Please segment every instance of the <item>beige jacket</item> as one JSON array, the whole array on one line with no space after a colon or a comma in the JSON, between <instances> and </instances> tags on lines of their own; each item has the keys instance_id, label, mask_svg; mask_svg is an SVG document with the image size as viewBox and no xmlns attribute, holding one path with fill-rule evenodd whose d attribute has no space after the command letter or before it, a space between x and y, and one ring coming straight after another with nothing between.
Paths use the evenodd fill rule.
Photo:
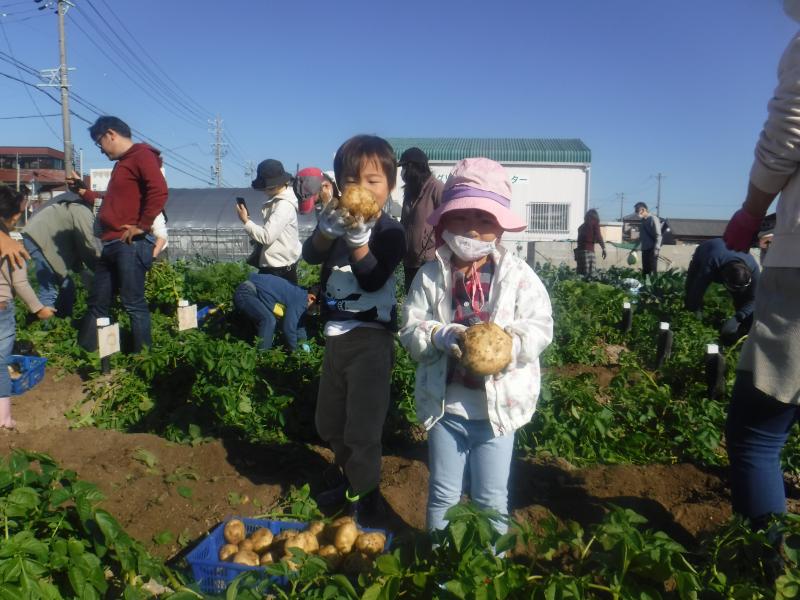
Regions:
<instances>
[{"instance_id":1,"label":"beige jacket","mask_svg":"<svg viewBox=\"0 0 800 600\"><path fill-rule=\"evenodd\" d=\"M297 212L298 208L297 199L290 185L276 196L267 199L262 206L263 225L258 225L250 219L244 224L244 228L251 239L263 246L259 263L259 267L279 267L290 266L299 260L302 248L299 240Z\"/></svg>"},{"instance_id":2,"label":"beige jacket","mask_svg":"<svg viewBox=\"0 0 800 600\"><path fill-rule=\"evenodd\" d=\"M800 99L800 31L792 38L781 59L778 68L778 85L768 105L768 117L756 146L755 157L749 180L760 190L770 193L781 192L777 208L777 219L773 240L763 265L767 267L800 267Z\"/></svg>"},{"instance_id":3,"label":"beige jacket","mask_svg":"<svg viewBox=\"0 0 800 600\"><path fill-rule=\"evenodd\" d=\"M35 313L44 307L31 287L27 277L27 267L23 268L16 268L11 270L8 259L4 259L0 265L0 303L12 303L15 291L29 308L30 312Z\"/></svg>"}]
</instances>

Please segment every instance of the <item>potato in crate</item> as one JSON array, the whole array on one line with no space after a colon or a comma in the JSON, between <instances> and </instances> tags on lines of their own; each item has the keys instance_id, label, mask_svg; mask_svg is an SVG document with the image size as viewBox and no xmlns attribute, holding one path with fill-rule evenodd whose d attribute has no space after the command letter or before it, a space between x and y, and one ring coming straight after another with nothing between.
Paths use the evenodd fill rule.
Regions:
<instances>
[{"instance_id":1,"label":"potato in crate","mask_svg":"<svg viewBox=\"0 0 800 600\"><path fill-rule=\"evenodd\" d=\"M33 388L43 379L45 372L46 358L37 356L15 355L10 355L8 361L8 367L11 380L11 392L12 396L20 395Z\"/></svg>"},{"instance_id":2,"label":"potato in crate","mask_svg":"<svg viewBox=\"0 0 800 600\"><path fill-rule=\"evenodd\" d=\"M377 555L387 551L392 541L392 534L381 530L360 528L351 517L342 517L330 523L316 521L309 523L289 521L275 521L244 518L233 518L219 525L188 554L186 559L192 570L192 575L204 593L222 593L234 579L243 572L258 570L265 565L279 562L282 558L292 558L292 549L302 550L310 555L316 555L326 561L331 572L340 572L353 575L371 568ZM271 577L278 584L285 584L285 577Z\"/></svg>"}]
</instances>

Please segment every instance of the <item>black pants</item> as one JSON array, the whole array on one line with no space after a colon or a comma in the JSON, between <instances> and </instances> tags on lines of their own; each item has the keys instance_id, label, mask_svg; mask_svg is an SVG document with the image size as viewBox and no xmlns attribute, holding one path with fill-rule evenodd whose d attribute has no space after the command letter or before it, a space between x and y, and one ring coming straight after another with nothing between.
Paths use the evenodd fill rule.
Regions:
<instances>
[{"instance_id":1,"label":"black pants","mask_svg":"<svg viewBox=\"0 0 800 600\"><path fill-rule=\"evenodd\" d=\"M296 285L297 283L297 263L282 267L263 267L259 268L259 274L268 274L283 278Z\"/></svg>"},{"instance_id":2,"label":"black pants","mask_svg":"<svg viewBox=\"0 0 800 600\"><path fill-rule=\"evenodd\" d=\"M658 256L655 251L655 249L650 249L648 250L642 250L642 271L643 275L657 272L657 264Z\"/></svg>"}]
</instances>

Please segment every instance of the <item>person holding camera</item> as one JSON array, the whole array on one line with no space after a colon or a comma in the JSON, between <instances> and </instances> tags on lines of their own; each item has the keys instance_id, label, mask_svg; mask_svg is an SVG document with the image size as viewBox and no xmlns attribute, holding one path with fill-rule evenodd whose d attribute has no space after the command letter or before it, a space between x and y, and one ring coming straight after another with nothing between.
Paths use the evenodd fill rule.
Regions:
<instances>
[{"instance_id":1,"label":"person holding camera","mask_svg":"<svg viewBox=\"0 0 800 600\"><path fill-rule=\"evenodd\" d=\"M292 186L293 177L284 168L280 160L268 159L261 162L257 168L257 177L252 182L253 189L264 191L266 197L261 208L263 225L256 224L251 218L247 207L243 199L237 199L236 210L247 234L256 245L252 265L258 268L260 274L269 274L281 277L294 284L297 284L297 263L300 257L302 248L299 240L298 223L298 201Z\"/></svg>"}]
</instances>

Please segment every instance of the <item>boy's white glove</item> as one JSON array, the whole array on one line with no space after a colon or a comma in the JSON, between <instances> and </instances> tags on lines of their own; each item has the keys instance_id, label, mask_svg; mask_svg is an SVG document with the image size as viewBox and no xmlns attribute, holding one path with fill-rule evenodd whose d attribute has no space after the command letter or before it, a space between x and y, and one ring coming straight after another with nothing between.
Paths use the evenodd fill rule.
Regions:
<instances>
[{"instance_id":1,"label":"boy's white glove","mask_svg":"<svg viewBox=\"0 0 800 600\"><path fill-rule=\"evenodd\" d=\"M458 359L461 358L462 352L459 343L464 337L467 327L461 324L455 323L451 323L435 329L431 339L434 346L441 351Z\"/></svg>"},{"instance_id":2,"label":"boy's white glove","mask_svg":"<svg viewBox=\"0 0 800 600\"><path fill-rule=\"evenodd\" d=\"M372 229L377 220L373 220L365 222L359 218L354 224L347 228L344 235L347 245L352 248L355 248L366 245L369 241Z\"/></svg>"},{"instance_id":3,"label":"boy's white glove","mask_svg":"<svg viewBox=\"0 0 800 600\"><path fill-rule=\"evenodd\" d=\"M345 219L340 211L335 209L332 202L328 202L320 213L318 219L318 229L322 235L330 239L335 239L341 237L345 234Z\"/></svg>"}]
</instances>

